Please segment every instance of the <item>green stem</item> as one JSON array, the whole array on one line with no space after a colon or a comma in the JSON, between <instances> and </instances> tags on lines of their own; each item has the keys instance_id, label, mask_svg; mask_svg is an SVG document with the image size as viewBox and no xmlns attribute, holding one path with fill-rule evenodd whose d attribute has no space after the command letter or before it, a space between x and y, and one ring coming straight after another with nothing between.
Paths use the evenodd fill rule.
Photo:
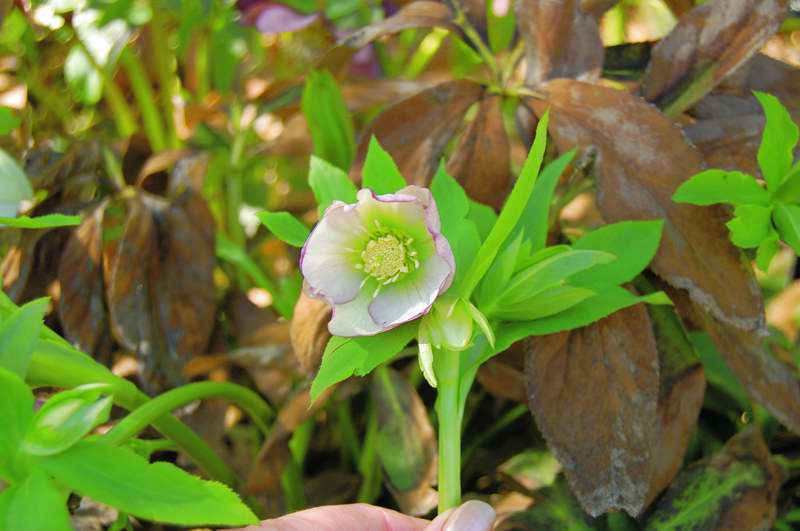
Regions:
<instances>
[{"instance_id":1,"label":"green stem","mask_svg":"<svg viewBox=\"0 0 800 531\"><path fill-rule=\"evenodd\" d=\"M135 410L151 399L130 382L115 375L88 356L73 349L54 333L46 329L50 339L41 341L39 347L33 354L27 376L28 382L32 385L72 388L89 383L109 383L112 387L112 392L116 404L128 410ZM179 420L167 413L152 422L154 428L172 441L201 468L212 478L234 487L237 483L236 475L214 452L202 439Z\"/></svg>"},{"instance_id":2,"label":"green stem","mask_svg":"<svg viewBox=\"0 0 800 531\"><path fill-rule=\"evenodd\" d=\"M159 152L165 149L166 145L161 118L158 109L155 104L156 98L138 55L131 48L127 47L121 52L120 61L128 76L137 103L140 109L145 132L153 152Z\"/></svg>"},{"instance_id":3,"label":"green stem","mask_svg":"<svg viewBox=\"0 0 800 531\"><path fill-rule=\"evenodd\" d=\"M178 408L194 401L212 397L224 397L241 407L252 419L254 423L266 436L270 432L266 420L273 415L271 408L256 393L245 387L232 383L207 381L188 384L164 393L150 400L123 419L113 428L102 437L103 441L109 444L118 445L135 436L149 425L162 416Z\"/></svg>"},{"instance_id":4,"label":"green stem","mask_svg":"<svg viewBox=\"0 0 800 531\"><path fill-rule=\"evenodd\" d=\"M165 28L163 10L154 0L151 4L152 16L150 27L152 37L151 44L153 55L153 61L155 65L159 81L159 89L167 136L167 146L175 150L181 146L178 138L174 121L174 112L173 99L175 95L175 80L171 66L174 56L168 45L169 40L164 28Z\"/></svg>"},{"instance_id":5,"label":"green stem","mask_svg":"<svg viewBox=\"0 0 800 531\"><path fill-rule=\"evenodd\" d=\"M356 465L361 451L357 433L355 427L350 409L348 400L340 400L335 405L335 411L337 420L337 424L343 448Z\"/></svg>"},{"instance_id":6,"label":"green stem","mask_svg":"<svg viewBox=\"0 0 800 531\"><path fill-rule=\"evenodd\" d=\"M364 439L362 450L359 460L358 467L362 477L362 481L357 496L358 503L374 503L380 491L382 476L380 466L377 460L377 446L378 424L377 411L373 400L368 403L368 416L366 432Z\"/></svg>"},{"instance_id":7,"label":"green stem","mask_svg":"<svg viewBox=\"0 0 800 531\"><path fill-rule=\"evenodd\" d=\"M201 102L206 98L210 90L210 81L208 64L209 60L209 36L207 30L198 36L197 46L195 52L195 67L196 85L195 98Z\"/></svg>"},{"instance_id":8,"label":"green stem","mask_svg":"<svg viewBox=\"0 0 800 531\"><path fill-rule=\"evenodd\" d=\"M461 436L459 412L459 369L460 353L444 349L439 351L437 376L439 383L436 407L439 426L439 514L461 503Z\"/></svg>"},{"instance_id":9,"label":"green stem","mask_svg":"<svg viewBox=\"0 0 800 531\"><path fill-rule=\"evenodd\" d=\"M284 492L287 512L293 512L304 509L307 505L303 484L303 477L302 473L306 455L314 427L314 422L313 418L305 421L296 429L289 443L291 456L281 476L281 481Z\"/></svg>"},{"instance_id":10,"label":"green stem","mask_svg":"<svg viewBox=\"0 0 800 531\"><path fill-rule=\"evenodd\" d=\"M454 12L454 23L461 28L465 35L475 47L496 82L502 83L502 73L494 56L478 32L468 19L459 0L449 0L448 3Z\"/></svg>"}]
</instances>

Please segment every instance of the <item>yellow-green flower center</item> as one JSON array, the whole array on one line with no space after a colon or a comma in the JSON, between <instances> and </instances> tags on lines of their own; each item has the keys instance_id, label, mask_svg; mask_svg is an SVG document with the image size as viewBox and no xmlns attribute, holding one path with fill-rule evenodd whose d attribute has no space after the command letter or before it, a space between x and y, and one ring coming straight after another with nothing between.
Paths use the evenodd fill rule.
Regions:
<instances>
[{"instance_id":1,"label":"yellow-green flower center","mask_svg":"<svg viewBox=\"0 0 800 531\"><path fill-rule=\"evenodd\" d=\"M416 250L408 248L413 240L409 238L404 240L392 233L376 235L367 244L361 254L362 264L358 264L366 273L384 284L393 283L406 273L419 267Z\"/></svg>"}]
</instances>

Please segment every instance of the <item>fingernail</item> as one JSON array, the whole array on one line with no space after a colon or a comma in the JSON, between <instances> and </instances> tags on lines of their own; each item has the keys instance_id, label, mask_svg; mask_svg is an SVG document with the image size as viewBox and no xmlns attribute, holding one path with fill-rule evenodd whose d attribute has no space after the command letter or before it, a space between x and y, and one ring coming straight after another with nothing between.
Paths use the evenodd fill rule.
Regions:
<instances>
[{"instance_id":1,"label":"fingernail","mask_svg":"<svg viewBox=\"0 0 800 531\"><path fill-rule=\"evenodd\" d=\"M444 531L491 531L493 525L496 517L494 509L489 505L483 502L476 500L472 500L465 503L454 512L444 528Z\"/></svg>"}]
</instances>

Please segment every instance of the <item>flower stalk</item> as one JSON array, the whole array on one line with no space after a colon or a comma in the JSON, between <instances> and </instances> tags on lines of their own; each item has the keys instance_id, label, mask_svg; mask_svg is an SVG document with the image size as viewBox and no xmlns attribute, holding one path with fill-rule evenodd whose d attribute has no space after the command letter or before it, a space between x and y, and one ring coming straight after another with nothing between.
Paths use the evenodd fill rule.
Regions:
<instances>
[{"instance_id":1,"label":"flower stalk","mask_svg":"<svg viewBox=\"0 0 800 531\"><path fill-rule=\"evenodd\" d=\"M458 506L461 502L461 421L459 413L459 391L460 353L445 348L437 352L438 397L436 407L439 426L439 469L438 473L439 493L439 514L451 508Z\"/></svg>"}]
</instances>

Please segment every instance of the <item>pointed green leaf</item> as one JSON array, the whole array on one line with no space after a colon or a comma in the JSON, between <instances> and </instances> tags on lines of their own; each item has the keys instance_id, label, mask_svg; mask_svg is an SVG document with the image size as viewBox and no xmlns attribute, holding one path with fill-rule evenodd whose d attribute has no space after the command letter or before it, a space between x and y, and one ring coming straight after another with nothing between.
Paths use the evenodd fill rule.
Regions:
<instances>
[{"instance_id":1,"label":"pointed green leaf","mask_svg":"<svg viewBox=\"0 0 800 531\"><path fill-rule=\"evenodd\" d=\"M766 117L766 122L760 147L757 155L759 166L770 191L775 192L780 188L784 178L791 168L793 161L793 152L800 137L800 133L790 114L775 96L762 92L755 91L754 93L762 107Z\"/></svg>"},{"instance_id":2,"label":"pointed green leaf","mask_svg":"<svg viewBox=\"0 0 800 531\"><path fill-rule=\"evenodd\" d=\"M0 367L5 368L18 375L21 379L25 378L32 354L38 343L43 326L43 319L48 307L49 301L43 298L29 302L13 312L0 326Z\"/></svg>"},{"instance_id":3,"label":"pointed green leaf","mask_svg":"<svg viewBox=\"0 0 800 531\"><path fill-rule=\"evenodd\" d=\"M257 214L258 219L278 238L286 243L295 247L302 247L310 233L309 229L299 220L287 212L277 212L263 211Z\"/></svg>"},{"instance_id":4,"label":"pointed green leaf","mask_svg":"<svg viewBox=\"0 0 800 531\"><path fill-rule=\"evenodd\" d=\"M387 194L396 192L407 185L407 184L396 164L389 153L382 148L377 139L373 136L370 140L362 172L362 187L371 189L376 194Z\"/></svg>"},{"instance_id":5,"label":"pointed green leaf","mask_svg":"<svg viewBox=\"0 0 800 531\"><path fill-rule=\"evenodd\" d=\"M497 220L497 215L492 208L486 205L470 200L470 205L467 217L477 226L481 241L485 240Z\"/></svg>"},{"instance_id":6,"label":"pointed green leaf","mask_svg":"<svg viewBox=\"0 0 800 531\"><path fill-rule=\"evenodd\" d=\"M356 203L356 187L344 171L318 157L312 156L310 160L309 177L308 181L317 202L320 215L336 200L348 203Z\"/></svg>"},{"instance_id":7,"label":"pointed green leaf","mask_svg":"<svg viewBox=\"0 0 800 531\"><path fill-rule=\"evenodd\" d=\"M344 99L333 76L328 71L312 71L307 77L305 86L302 96L302 109L310 130L314 148L314 155L330 162L334 165L344 170L349 169L355 154L355 141L354 128L351 116L345 105Z\"/></svg>"},{"instance_id":8,"label":"pointed green leaf","mask_svg":"<svg viewBox=\"0 0 800 531\"><path fill-rule=\"evenodd\" d=\"M726 203L734 205L748 204L769 205L770 201L769 194L757 181L754 177L738 171L727 171L719 169L709 169L695 175L686 181L677 189L672 198L676 202L700 205L708 205L720 203Z\"/></svg>"},{"instance_id":9,"label":"pointed green leaf","mask_svg":"<svg viewBox=\"0 0 800 531\"><path fill-rule=\"evenodd\" d=\"M188 526L229 526L255 524L258 520L249 508L226 486L215 482L202 480L169 463L161 462L152 464L129 449L96 442L81 441L65 452L43 458L40 462L42 467L58 480L80 494L109 505L135 516L159 522Z\"/></svg>"},{"instance_id":10,"label":"pointed green leaf","mask_svg":"<svg viewBox=\"0 0 800 531\"><path fill-rule=\"evenodd\" d=\"M560 285L539 292L529 299L523 299L507 304L501 303L497 310L492 312L493 317L508 321L530 321L557 314L570 308L594 295L594 291L586 288L567 285Z\"/></svg>"},{"instance_id":11,"label":"pointed green leaf","mask_svg":"<svg viewBox=\"0 0 800 531\"><path fill-rule=\"evenodd\" d=\"M0 479L11 479L13 474L12 470L17 452L27 430L34 413L34 396L26 384L22 381L18 375L0 367L0 426Z\"/></svg>"},{"instance_id":12,"label":"pointed green leaf","mask_svg":"<svg viewBox=\"0 0 800 531\"><path fill-rule=\"evenodd\" d=\"M788 205L781 203L776 203L773 212L773 220L783 241L787 243L794 250L796 254L800 255L800 206L794 205Z\"/></svg>"},{"instance_id":13,"label":"pointed green leaf","mask_svg":"<svg viewBox=\"0 0 800 531\"><path fill-rule=\"evenodd\" d=\"M800 160L798 160L786 176L782 185L774 195L774 199L786 203L797 203L800 199Z\"/></svg>"},{"instance_id":14,"label":"pointed green leaf","mask_svg":"<svg viewBox=\"0 0 800 531\"><path fill-rule=\"evenodd\" d=\"M8 506L5 522L0 522L0 529L6 529L10 531L72 531L72 527L66 505L66 494L62 494L48 475L39 469L35 469L15 490Z\"/></svg>"},{"instance_id":15,"label":"pointed green leaf","mask_svg":"<svg viewBox=\"0 0 800 531\"><path fill-rule=\"evenodd\" d=\"M771 217L773 208L755 205L740 205L735 208L735 217L726 224L731 233L731 239L734 244L742 248L754 248L759 246L763 240L767 238L772 228Z\"/></svg>"},{"instance_id":16,"label":"pointed green leaf","mask_svg":"<svg viewBox=\"0 0 800 531\"><path fill-rule=\"evenodd\" d=\"M81 222L81 217L79 216L56 214L50 214L31 218L27 216L13 217L0 217L0 228L5 226L28 229L38 229L55 228L73 226L78 226Z\"/></svg>"},{"instance_id":17,"label":"pointed green leaf","mask_svg":"<svg viewBox=\"0 0 800 531\"><path fill-rule=\"evenodd\" d=\"M497 9L495 9L495 4L501 4L503 0L488 0L486 3L486 21L490 47L493 53L497 53L509 47L513 39L516 27L516 22L515 11L511 2L505 1L506 11L498 16Z\"/></svg>"}]
</instances>

